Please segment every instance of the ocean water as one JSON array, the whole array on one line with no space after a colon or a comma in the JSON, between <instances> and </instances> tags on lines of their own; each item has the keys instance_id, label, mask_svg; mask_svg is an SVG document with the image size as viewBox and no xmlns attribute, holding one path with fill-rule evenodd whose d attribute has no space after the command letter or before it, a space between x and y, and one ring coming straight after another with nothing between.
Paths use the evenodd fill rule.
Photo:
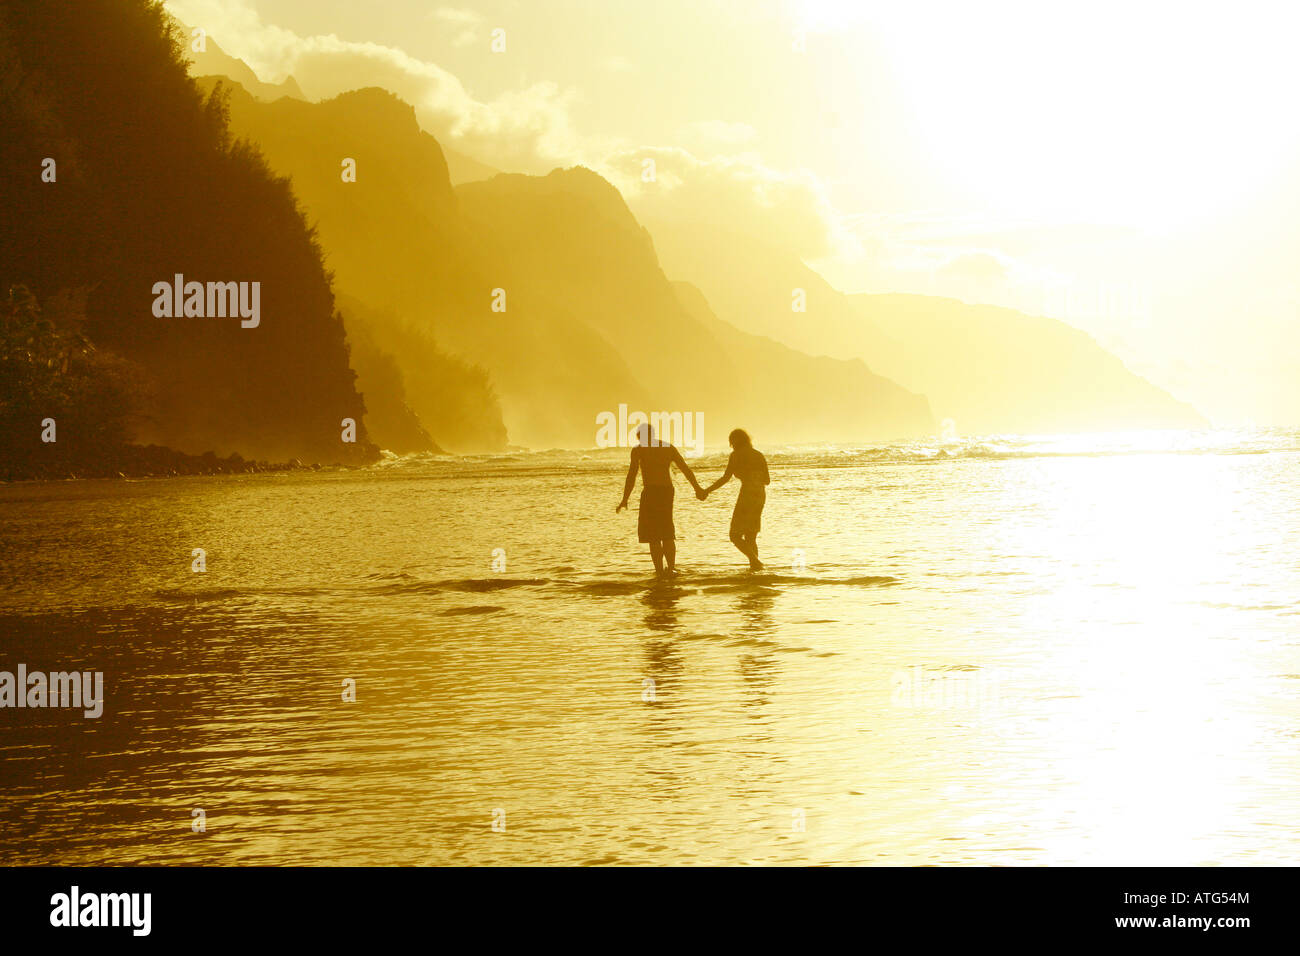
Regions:
<instances>
[{"instance_id":1,"label":"ocean water","mask_svg":"<svg viewBox=\"0 0 1300 956\"><path fill-rule=\"evenodd\" d=\"M1300 432L1257 431L965 440L855 448L766 448L773 475L759 543L768 571L752 575L726 538L735 482L701 504L678 479L678 579L655 582L631 510L617 515L626 451L556 452L473 458L392 458L364 471L0 485L0 670L102 671L106 688L102 717L58 709L0 709L0 864L1252 864L1293 862L1300 828ZM721 474L723 454L694 460L705 481ZM191 570L196 548L206 551L206 572Z\"/></svg>"}]
</instances>

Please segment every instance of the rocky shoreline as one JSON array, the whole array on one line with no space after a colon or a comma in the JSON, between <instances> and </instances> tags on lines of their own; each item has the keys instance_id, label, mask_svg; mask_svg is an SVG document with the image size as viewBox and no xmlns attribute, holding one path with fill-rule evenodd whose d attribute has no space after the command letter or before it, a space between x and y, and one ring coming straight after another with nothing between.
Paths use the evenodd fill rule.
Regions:
<instances>
[{"instance_id":1,"label":"rocky shoreline","mask_svg":"<svg viewBox=\"0 0 1300 956\"><path fill-rule=\"evenodd\" d=\"M99 456L94 461L60 460L13 462L0 462L0 482L102 478L133 478L243 474L305 470L318 470L325 466L319 463L306 464L297 458L278 463L245 459L236 452L224 459L211 452L193 455L156 445L126 445Z\"/></svg>"}]
</instances>

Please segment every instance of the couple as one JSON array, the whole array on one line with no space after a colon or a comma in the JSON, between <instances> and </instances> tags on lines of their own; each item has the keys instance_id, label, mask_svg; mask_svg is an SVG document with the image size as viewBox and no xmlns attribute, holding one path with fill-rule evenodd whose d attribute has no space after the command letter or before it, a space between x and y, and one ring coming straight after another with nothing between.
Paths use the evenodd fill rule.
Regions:
<instances>
[{"instance_id":1,"label":"couple","mask_svg":"<svg viewBox=\"0 0 1300 956\"><path fill-rule=\"evenodd\" d=\"M640 468L643 484L639 508L638 531L639 541L648 543L657 574L675 574L675 530L672 515L674 492L669 467L675 463L694 488L698 499L702 501L734 476L740 479L741 485L730 527L730 540L749 561L750 569L756 571L764 568L758 557L756 541L766 496L765 487L770 481L765 457L753 448L750 437L744 430L736 429L728 435L732 451L724 474L707 489L701 487L691 469L675 446L657 441L649 423L638 426L638 444L632 448L623 496L616 513L626 508Z\"/></svg>"}]
</instances>

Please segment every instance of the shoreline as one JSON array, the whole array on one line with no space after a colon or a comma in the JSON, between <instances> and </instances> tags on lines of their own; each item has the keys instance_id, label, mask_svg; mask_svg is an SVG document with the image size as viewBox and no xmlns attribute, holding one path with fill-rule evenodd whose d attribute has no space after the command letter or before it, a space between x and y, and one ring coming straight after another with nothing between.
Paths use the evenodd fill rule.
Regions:
<instances>
[{"instance_id":1,"label":"shoreline","mask_svg":"<svg viewBox=\"0 0 1300 956\"><path fill-rule=\"evenodd\" d=\"M0 464L0 483L6 483L103 479L160 478L246 474L307 470L316 471L328 467L356 467L338 463L328 466L317 462L308 464L296 458L283 462L244 459L237 451L224 458L211 451L196 455L157 445L126 445L95 461L76 460L42 463L29 462Z\"/></svg>"}]
</instances>

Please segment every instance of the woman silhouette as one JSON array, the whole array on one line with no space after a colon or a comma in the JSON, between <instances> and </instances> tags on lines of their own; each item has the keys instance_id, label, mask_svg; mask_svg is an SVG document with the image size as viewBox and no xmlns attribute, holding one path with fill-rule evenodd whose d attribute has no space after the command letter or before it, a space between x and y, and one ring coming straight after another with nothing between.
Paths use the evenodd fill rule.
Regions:
<instances>
[{"instance_id":1,"label":"woman silhouette","mask_svg":"<svg viewBox=\"0 0 1300 956\"><path fill-rule=\"evenodd\" d=\"M734 476L740 478L741 484L730 526L730 541L748 558L751 570L760 570L764 567L758 557L756 537L761 528L761 517L770 478L765 457L753 448L750 436L743 429L735 429L728 435L732 450L724 475L698 495L702 499L722 486Z\"/></svg>"}]
</instances>

